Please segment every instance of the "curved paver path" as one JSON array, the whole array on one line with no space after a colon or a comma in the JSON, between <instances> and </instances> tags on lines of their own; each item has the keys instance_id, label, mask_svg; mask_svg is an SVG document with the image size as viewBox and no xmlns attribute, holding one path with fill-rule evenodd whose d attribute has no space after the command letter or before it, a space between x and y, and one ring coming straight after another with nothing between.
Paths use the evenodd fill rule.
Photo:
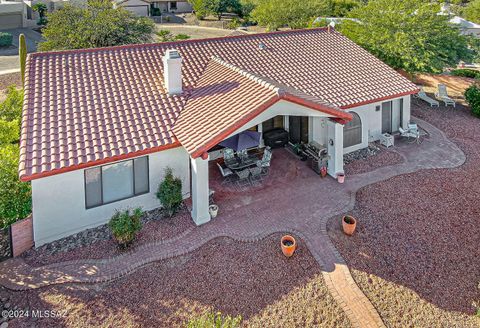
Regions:
<instances>
[{"instance_id":1,"label":"curved paver path","mask_svg":"<svg viewBox=\"0 0 480 328\"><path fill-rule=\"evenodd\" d=\"M396 176L424 169L458 167L466 161L464 153L439 130L426 122L417 119L418 123L430 133L430 138L420 145L398 144L394 149L405 159L403 163L380 168L373 171L349 177L342 186L334 180L313 178L291 180L262 192L237 194L221 203L221 213L216 219L205 225L188 230L172 239L140 246L128 253L110 259L98 260L83 260L64 262L33 268L20 259L11 259L0 264L0 284L12 290L26 290L54 284L73 282L91 283L109 281L130 273L152 262L189 253L216 237L225 236L244 241L252 241L259 240L275 232L288 232L298 236L307 247L320 265L327 285L333 296L347 314L353 326L360 327L380 327L384 325L378 313L354 281L346 264L331 242L327 234L326 225L327 219L353 209L356 191L364 186Z\"/></svg>"}]
</instances>

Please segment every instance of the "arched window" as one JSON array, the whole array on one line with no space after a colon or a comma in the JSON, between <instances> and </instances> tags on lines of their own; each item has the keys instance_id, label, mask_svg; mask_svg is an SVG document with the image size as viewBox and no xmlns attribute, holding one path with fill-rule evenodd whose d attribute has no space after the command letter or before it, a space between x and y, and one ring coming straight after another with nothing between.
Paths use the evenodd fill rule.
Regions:
<instances>
[{"instance_id":1,"label":"arched window","mask_svg":"<svg viewBox=\"0 0 480 328\"><path fill-rule=\"evenodd\" d=\"M351 115L352 113L353 118L351 121L346 124L345 124L343 132L344 134L344 148L350 147L361 143L362 141L362 123L360 118L358 114L354 112L350 112Z\"/></svg>"}]
</instances>

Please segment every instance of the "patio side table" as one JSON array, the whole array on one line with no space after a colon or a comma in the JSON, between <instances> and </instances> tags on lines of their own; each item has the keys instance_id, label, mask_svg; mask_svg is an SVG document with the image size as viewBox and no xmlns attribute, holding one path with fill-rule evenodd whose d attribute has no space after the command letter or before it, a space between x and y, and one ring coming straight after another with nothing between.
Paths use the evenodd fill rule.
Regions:
<instances>
[{"instance_id":1,"label":"patio side table","mask_svg":"<svg viewBox=\"0 0 480 328\"><path fill-rule=\"evenodd\" d=\"M394 146L394 136L388 133L385 133L380 135L380 143L386 147L388 148L392 146Z\"/></svg>"}]
</instances>

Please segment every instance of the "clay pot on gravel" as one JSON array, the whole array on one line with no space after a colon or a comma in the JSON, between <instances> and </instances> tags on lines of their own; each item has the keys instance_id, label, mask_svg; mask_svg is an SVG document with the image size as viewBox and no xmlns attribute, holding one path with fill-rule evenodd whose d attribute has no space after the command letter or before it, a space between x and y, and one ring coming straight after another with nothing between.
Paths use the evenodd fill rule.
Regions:
<instances>
[{"instance_id":1,"label":"clay pot on gravel","mask_svg":"<svg viewBox=\"0 0 480 328\"><path fill-rule=\"evenodd\" d=\"M297 246L296 241L294 237L290 235L286 235L281 238L281 246L283 254L287 257L291 257L294 253L296 249Z\"/></svg>"},{"instance_id":2,"label":"clay pot on gravel","mask_svg":"<svg viewBox=\"0 0 480 328\"><path fill-rule=\"evenodd\" d=\"M342 184L344 183L345 178L345 174L343 173L338 173L337 176L337 181Z\"/></svg>"},{"instance_id":3,"label":"clay pot on gravel","mask_svg":"<svg viewBox=\"0 0 480 328\"><path fill-rule=\"evenodd\" d=\"M350 236L353 235L354 232L356 228L356 220L354 217L347 215L342 217L342 225L344 233Z\"/></svg>"},{"instance_id":4,"label":"clay pot on gravel","mask_svg":"<svg viewBox=\"0 0 480 328\"><path fill-rule=\"evenodd\" d=\"M218 206L214 204L213 204L209 206L209 212L212 219L216 217L218 213Z\"/></svg>"}]
</instances>

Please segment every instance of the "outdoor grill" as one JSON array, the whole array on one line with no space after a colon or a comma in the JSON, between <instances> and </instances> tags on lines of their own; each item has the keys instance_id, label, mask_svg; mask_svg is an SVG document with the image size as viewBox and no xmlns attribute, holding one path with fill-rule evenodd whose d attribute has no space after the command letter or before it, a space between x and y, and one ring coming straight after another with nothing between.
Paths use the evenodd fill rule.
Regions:
<instances>
[{"instance_id":1,"label":"outdoor grill","mask_svg":"<svg viewBox=\"0 0 480 328\"><path fill-rule=\"evenodd\" d=\"M288 142L288 132L285 130L281 128L275 128L264 133L263 136L265 145L274 148L284 147Z\"/></svg>"}]
</instances>

